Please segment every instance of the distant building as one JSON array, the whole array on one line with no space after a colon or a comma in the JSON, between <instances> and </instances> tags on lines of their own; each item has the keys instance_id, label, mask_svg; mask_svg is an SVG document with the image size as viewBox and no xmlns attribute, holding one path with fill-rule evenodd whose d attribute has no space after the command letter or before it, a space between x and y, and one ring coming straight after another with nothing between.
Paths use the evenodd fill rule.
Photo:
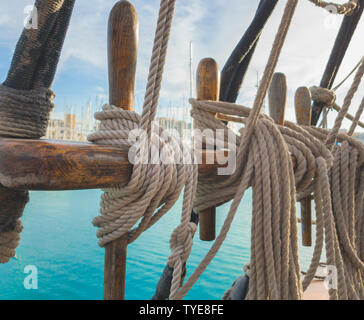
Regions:
<instances>
[{"instance_id":1,"label":"distant building","mask_svg":"<svg viewBox=\"0 0 364 320\"><path fill-rule=\"evenodd\" d=\"M164 129L173 129L177 131L181 138L183 134L185 134L193 129L192 128L192 124L187 122L183 120L177 120L169 118L161 117L157 119L159 126L163 128Z\"/></svg>"},{"instance_id":2,"label":"distant building","mask_svg":"<svg viewBox=\"0 0 364 320\"><path fill-rule=\"evenodd\" d=\"M77 136L76 131L76 115L74 114L66 113L64 117L64 125L65 129L64 140L78 140L74 138L78 137Z\"/></svg>"},{"instance_id":3,"label":"distant building","mask_svg":"<svg viewBox=\"0 0 364 320\"><path fill-rule=\"evenodd\" d=\"M47 139L59 140L63 140L64 134L64 121L59 119L51 119L50 118L46 136Z\"/></svg>"}]
</instances>

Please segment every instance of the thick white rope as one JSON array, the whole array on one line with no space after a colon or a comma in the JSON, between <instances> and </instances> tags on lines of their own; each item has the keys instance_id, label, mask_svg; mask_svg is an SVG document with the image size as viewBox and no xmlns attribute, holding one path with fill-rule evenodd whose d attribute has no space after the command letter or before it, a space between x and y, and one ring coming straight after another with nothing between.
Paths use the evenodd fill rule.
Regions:
<instances>
[{"instance_id":1,"label":"thick white rope","mask_svg":"<svg viewBox=\"0 0 364 320\"><path fill-rule=\"evenodd\" d=\"M208 185L199 184L196 192L197 170L192 154L170 136L163 137L163 130L151 124L155 117L170 28L175 1L162 0L144 107L142 116L110 106L104 106L103 112L95 115L101 122L100 131L90 136L90 141L130 147L127 135L132 129L145 129L147 133L140 143L141 149L136 151L136 159L131 180L127 186L106 190L101 203L101 216L94 219L94 224L99 227L100 246L127 234L130 242L136 239L140 233L157 221L176 201L183 187L185 187L181 223L172 234L170 243L172 252L168 260L169 266L173 268L173 279L171 284L170 299L180 299L184 297L217 253L227 234L244 193L249 186L253 186L253 204L254 208L252 230L250 299L301 299L303 290L298 259L297 221L295 205L296 201L314 192L318 214L318 229L324 232L328 263L337 266L339 275L339 288L330 290L330 298L360 297L353 287L348 288L346 280L352 284L362 276L362 270L353 277L349 276L350 270L363 264L349 240L345 242L345 251L353 265L343 263L343 254L338 242L347 239L345 230L337 234L328 174L334 159L324 143L331 147L332 133L326 135L317 129L310 128L306 130L288 122L286 127L277 127L270 118L261 115L260 111L297 4L297 0L288 1L253 108L248 110L233 104L190 100L193 107L192 114L198 127L223 128L228 131L210 112L228 114L245 118L246 125L237 138L235 147L238 151L236 172L225 181ZM194 208L199 211L216 203L233 199L228 215L218 237L210 250L188 280L182 286L183 266L190 254L195 225L189 221L195 192ZM160 143L167 149L164 155L173 164L158 162L155 154L148 152ZM318 240L311 268L305 278L305 286L317 267L316 259L322 247ZM192 160L190 165L180 165L173 161L188 157ZM363 148L350 141L359 156L363 154ZM294 173L290 154L294 154L298 162ZM358 207L362 209L362 186L359 190ZM361 156L355 165L361 170ZM137 228L131 229L140 218L141 222ZM334 139L341 139L336 131ZM216 199L217 190L220 197ZM338 182L330 182L336 186ZM319 239L324 238L318 234Z\"/></svg>"},{"instance_id":2,"label":"thick white rope","mask_svg":"<svg viewBox=\"0 0 364 320\"><path fill-rule=\"evenodd\" d=\"M192 238L195 231L195 224L189 222L197 181L197 168L190 147L185 146L178 140L153 123L156 115L171 26L176 0L162 0L161 3L149 73L142 116L110 105L105 105L102 112L96 113L95 117L101 122L99 130L88 137L90 141L100 144L106 144L129 148L137 145L129 140L130 131L137 130L142 133L139 138L138 148L135 149L133 170L131 178L127 185L104 190L101 202L100 216L95 218L93 222L95 226L99 227L97 234L100 246L104 246L110 242L127 234L129 243L137 239L140 234L155 223L176 203L184 187L184 196L181 223L175 230L171 239L171 247L172 253L169 259L169 264L174 270L173 276L177 279L182 277L182 267L189 255L192 245ZM133 229L134 225L140 220L139 225Z\"/></svg>"}]
</instances>

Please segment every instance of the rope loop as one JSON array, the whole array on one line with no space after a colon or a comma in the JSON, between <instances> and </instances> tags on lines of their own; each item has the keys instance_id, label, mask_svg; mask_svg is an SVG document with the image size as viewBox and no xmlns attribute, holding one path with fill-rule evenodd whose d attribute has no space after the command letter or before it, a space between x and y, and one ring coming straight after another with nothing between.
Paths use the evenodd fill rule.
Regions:
<instances>
[{"instance_id":1,"label":"rope loop","mask_svg":"<svg viewBox=\"0 0 364 320\"><path fill-rule=\"evenodd\" d=\"M168 132L153 123L152 128L152 134L149 140L146 132L140 128L141 117L134 112L125 110L109 105L105 105L102 112L96 113L95 118L101 121L99 131L91 134L88 138L92 143L112 145L129 148L129 158L134 164L130 182L125 186L117 186L104 190L101 201L100 216L93 220L94 225L100 228L97 233L100 246L104 246L110 242L128 234L129 243L137 239L140 234L155 223L174 205L193 170L195 166L191 148L185 145ZM193 188L185 188L185 193L192 204ZM141 218L143 218L138 227L132 229ZM185 205L184 211L188 211L189 207ZM190 159L189 164L185 164L186 159Z\"/></svg>"}]
</instances>

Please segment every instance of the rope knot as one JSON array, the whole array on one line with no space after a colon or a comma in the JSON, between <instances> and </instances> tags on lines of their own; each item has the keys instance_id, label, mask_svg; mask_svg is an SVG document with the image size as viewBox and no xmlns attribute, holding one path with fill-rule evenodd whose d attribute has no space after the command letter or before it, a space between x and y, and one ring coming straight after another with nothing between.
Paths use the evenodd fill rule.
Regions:
<instances>
[{"instance_id":1,"label":"rope knot","mask_svg":"<svg viewBox=\"0 0 364 320\"><path fill-rule=\"evenodd\" d=\"M182 224L177 227L173 232L171 236L170 243L171 254L169 257L168 264L173 267L177 262L177 261L181 262L185 262L189 256L192 249L193 241L193 237L197 229L197 225L192 222L187 223L189 224Z\"/></svg>"},{"instance_id":2,"label":"rope knot","mask_svg":"<svg viewBox=\"0 0 364 320\"><path fill-rule=\"evenodd\" d=\"M325 104L325 106L330 107L335 103L336 99L336 94L332 90L320 87L314 86L313 86L309 88L312 96L312 100L313 100L317 102Z\"/></svg>"},{"instance_id":3,"label":"rope knot","mask_svg":"<svg viewBox=\"0 0 364 320\"><path fill-rule=\"evenodd\" d=\"M121 109L111 105L104 105L102 111L95 114L95 118L101 122L99 130L88 136L88 140L100 144L105 144L129 148L129 161L134 164L130 182L125 186L118 186L104 190L101 202L100 215L93 220L93 224L99 228L98 233L100 247L127 234L129 243L137 239L140 234L159 220L174 204L178 200L180 192L186 184L187 178L197 170L194 163L192 150L184 145L179 139L152 122L150 134L142 129L142 118L134 112ZM192 197L194 189L186 186L185 191ZM139 225L132 229L140 219ZM191 162L185 162L189 158ZM188 211L192 210L192 204Z\"/></svg>"}]
</instances>

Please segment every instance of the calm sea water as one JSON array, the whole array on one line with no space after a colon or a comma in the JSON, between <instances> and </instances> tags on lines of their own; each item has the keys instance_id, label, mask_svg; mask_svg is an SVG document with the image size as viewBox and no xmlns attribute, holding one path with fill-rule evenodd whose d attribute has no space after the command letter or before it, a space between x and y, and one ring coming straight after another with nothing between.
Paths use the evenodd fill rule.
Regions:
<instances>
[{"instance_id":1,"label":"calm sea water","mask_svg":"<svg viewBox=\"0 0 364 320\"><path fill-rule=\"evenodd\" d=\"M94 228L90 220L98 213L99 202L101 191L97 190L58 192L32 192L22 220L24 227L20 245L17 251L17 257L5 265L0 265L0 299L102 299L103 269L103 260L104 250L98 247ZM126 283L126 299L150 299L165 265L169 254L169 238L172 231L179 223L182 202L180 200L171 211L158 223L146 232L135 242L128 247L128 257ZM243 265L249 261L251 210L251 192L249 189L240 207L231 230L221 250L188 295L186 299L220 299L224 292L241 273ZM189 274L197 266L212 244L201 242L196 234L192 253L188 263ZM37 266L38 272L38 290L28 290L24 289L24 268L29 265ZM217 209L217 224L220 228L226 216L229 205L227 204ZM311 248L301 248L301 261L303 268L307 267L312 252Z\"/></svg>"}]
</instances>

